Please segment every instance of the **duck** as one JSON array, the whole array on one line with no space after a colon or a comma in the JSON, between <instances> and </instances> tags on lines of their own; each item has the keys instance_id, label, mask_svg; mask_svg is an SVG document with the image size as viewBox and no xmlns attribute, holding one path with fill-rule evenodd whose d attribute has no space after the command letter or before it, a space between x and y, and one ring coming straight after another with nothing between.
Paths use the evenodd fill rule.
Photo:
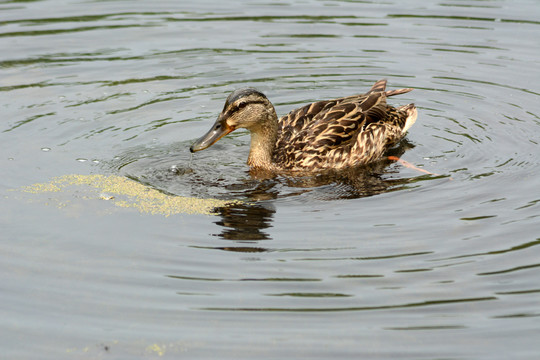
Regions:
<instances>
[{"instance_id":1,"label":"duck","mask_svg":"<svg viewBox=\"0 0 540 360\"><path fill-rule=\"evenodd\" d=\"M393 107L387 104L388 97L411 92L412 87L386 91L387 80L383 79L375 82L367 93L314 102L291 111L286 115L278 119L274 106L263 93L254 88L243 88L235 90L227 97L223 109L215 122L208 132L193 143L189 149L192 153L206 149L231 132L241 128L247 129L251 136L250 149L247 162L251 170L256 169L275 172L311 172L325 170L340 170L365 165L381 158L387 150L399 142L415 122L417 117L417 110L414 104Z\"/></svg>"}]
</instances>

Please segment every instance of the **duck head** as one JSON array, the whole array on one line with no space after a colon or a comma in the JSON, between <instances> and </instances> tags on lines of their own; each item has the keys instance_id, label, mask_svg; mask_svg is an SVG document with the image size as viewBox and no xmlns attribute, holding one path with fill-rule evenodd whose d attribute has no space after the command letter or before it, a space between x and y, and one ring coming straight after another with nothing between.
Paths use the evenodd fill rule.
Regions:
<instances>
[{"instance_id":1,"label":"duck head","mask_svg":"<svg viewBox=\"0 0 540 360\"><path fill-rule=\"evenodd\" d=\"M260 131L270 119L276 118L276 114L273 106L264 94L253 88L246 88L233 91L228 97L222 111L214 124L208 132L192 144L189 151L194 152L206 149L212 145L224 136L239 128L246 128L252 133Z\"/></svg>"}]
</instances>

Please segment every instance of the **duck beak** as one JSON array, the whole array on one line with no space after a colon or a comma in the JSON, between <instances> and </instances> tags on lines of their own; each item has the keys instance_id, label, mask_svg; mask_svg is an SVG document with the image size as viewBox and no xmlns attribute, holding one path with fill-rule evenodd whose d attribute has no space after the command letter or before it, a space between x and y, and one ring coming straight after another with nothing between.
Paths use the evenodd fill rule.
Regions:
<instances>
[{"instance_id":1,"label":"duck beak","mask_svg":"<svg viewBox=\"0 0 540 360\"><path fill-rule=\"evenodd\" d=\"M191 153L198 151L206 149L212 145L224 136L228 134L234 130L235 128L229 127L220 115L217 120L210 130L204 135L193 143L190 149Z\"/></svg>"}]
</instances>

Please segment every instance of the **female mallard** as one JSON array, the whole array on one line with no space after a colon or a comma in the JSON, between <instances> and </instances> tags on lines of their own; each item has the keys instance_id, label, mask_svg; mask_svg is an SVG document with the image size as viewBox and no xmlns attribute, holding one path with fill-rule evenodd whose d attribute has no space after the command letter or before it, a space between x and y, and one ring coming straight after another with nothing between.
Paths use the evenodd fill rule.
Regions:
<instances>
[{"instance_id":1,"label":"female mallard","mask_svg":"<svg viewBox=\"0 0 540 360\"><path fill-rule=\"evenodd\" d=\"M252 88L236 90L229 95L222 111L212 128L191 146L190 151L194 152L206 149L227 134L239 128L247 128L251 134L251 147L247 163L253 168L274 171L284 170L301 171L313 171L327 169L342 169L365 164L380 158L385 151L400 140L415 121L417 116L416 107L412 104L395 108L386 104L386 97L406 93L413 89L409 88L386 91L386 80L380 80L373 85L368 93L312 103L292 111L278 120L274 107L264 94Z\"/></svg>"}]
</instances>

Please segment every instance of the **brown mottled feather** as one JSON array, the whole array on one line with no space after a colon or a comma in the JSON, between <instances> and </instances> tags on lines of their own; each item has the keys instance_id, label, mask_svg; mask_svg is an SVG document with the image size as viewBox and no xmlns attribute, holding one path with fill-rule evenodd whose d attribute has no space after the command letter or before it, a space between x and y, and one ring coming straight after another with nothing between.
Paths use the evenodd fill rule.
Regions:
<instances>
[{"instance_id":1,"label":"brown mottled feather","mask_svg":"<svg viewBox=\"0 0 540 360\"><path fill-rule=\"evenodd\" d=\"M293 111L280 119L279 134L273 160L285 169L328 167L334 168L352 166L375 160L387 147L400 139L402 135L401 130L405 123L407 115L386 104L386 97L409 92L410 88L389 91L385 92L386 80L380 80L375 83L368 93L331 100L315 102Z\"/></svg>"}]
</instances>

